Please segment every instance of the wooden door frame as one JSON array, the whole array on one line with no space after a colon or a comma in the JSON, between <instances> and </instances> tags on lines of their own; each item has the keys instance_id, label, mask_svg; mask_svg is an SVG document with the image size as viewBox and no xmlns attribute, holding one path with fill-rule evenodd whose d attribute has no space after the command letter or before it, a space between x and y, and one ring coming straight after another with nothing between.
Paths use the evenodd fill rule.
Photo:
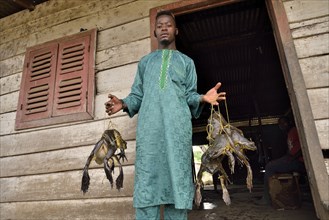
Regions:
<instances>
[{"instance_id":1,"label":"wooden door frame","mask_svg":"<svg viewBox=\"0 0 329 220\"><path fill-rule=\"evenodd\" d=\"M303 76L294 44L286 12L282 0L265 0L272 27L285 81L291 102L291 106L293 111L302 147L302 150L315 206L318 217L323 218L328 215L329 197L327 187L329 184L329 179L325 165L321 147L314 120ZM187 1L181 1L150 9L150 23L151 51L157 49L157 41L153 34L155 27L155 19L157 11L162 10L171 10L176 15L180 15L233 3L241 2L243 0L191 0Z\"/></svg>"},{"instance_id":2,"label":"wooden door frame","mask_svg":"<svg viewBox=\"0 0 329 220\"><path fill-rule=\"evenodd\" d=\"M276 44L278 51L281 64L293 111L296 124L299 134L299 138L301 142L301 146L314 203L317 214L320 219L325 219L329 213L329 192L328 194L329 178L325 165L324 158L317 131L304 79L292 36L286 12L282 1L274 0L266 0L266 4L272 26Z\"/></svg>"}]
</instances>

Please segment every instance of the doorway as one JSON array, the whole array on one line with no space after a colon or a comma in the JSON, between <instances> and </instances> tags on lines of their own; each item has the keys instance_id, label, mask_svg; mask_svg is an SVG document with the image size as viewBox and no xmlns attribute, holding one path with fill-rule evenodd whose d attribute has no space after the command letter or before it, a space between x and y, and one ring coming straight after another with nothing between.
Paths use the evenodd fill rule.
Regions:
<instances>
[{"instance_id":1,"label":"doorway","mask_svg":"<svg viewBox=\"0 0 329 220\"><path fill-rule=\"evenodd\" d=\"M286 136L279 128L277 122L280 117L285 116L293 120L294 118L291 108L291 103L285 82L271 23L264 0L249 0L201 10L179 15L176 15L176 22L179 33L176 42L177 49L193 59L196 67L198 78L198 93L204 94L218 82L222 82L222 91L227 91L227 102L220 103L220 110L226 120L243 131L245 137L255 142L257 147L257 151L247 151L246 153L253 171L253 182L256 187L255 200L260 196L257 192L262 192L265 165L270 161L282 157L287 151ZM193 119L193 146L208 144L206 128L208 119L210 115L210 105L204 107L201 116L197 119ZM229 187L229 191L240 193L242 199L246 182L247 170L245 166L235 166L234 174L229 174L229 163L226 157L223 161L224 168L227 172L232 183ZM204 188L205 204L212 205L206 201L221 193L220 184L216 175L212 178L207 175L203 175ZM308 193L308 200L312 203L310 189L306 185L303 190Z\"/></svg>"},{"instance_id":2,"label":"doorway","mask_svg":"<svg viewBox=\"0 0 329 220\"><path fill-rule=\"evenodd\" d=\"M247 152L254 171L254 178L262 181L261 171L269 160L278 158L286 152L285 138L278 128L277 121L280 116L287 115L293 118L291 111L290 100L286 87L270 21L264 0L249 0L175 16L179 33L176 43L177 49L189 56L194 60L198 76L198 92L202 95L218 82L222 82L222 90L227 92L227 108L221 103L220 108L222 115L235 126L241 129L246 137L252 139L258 146L258 152ZM200 118L193 120L194 133L193 140L193 145L207 144L205 129L210 112L210 106L205 106ZM242 182L245 178L245 169L237 168L233 177L236 182Z\"/></svg>"}]
</instances>

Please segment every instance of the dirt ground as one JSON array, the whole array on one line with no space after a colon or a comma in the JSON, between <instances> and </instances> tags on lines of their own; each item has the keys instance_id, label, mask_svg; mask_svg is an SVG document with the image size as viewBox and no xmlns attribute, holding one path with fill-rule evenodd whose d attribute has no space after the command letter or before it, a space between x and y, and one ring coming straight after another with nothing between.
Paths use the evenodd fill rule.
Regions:
<instances>
[{"instance_id":1,"label":"dirt ground","mask_svg":"<svg viewBox=\"0 0 329 220\"><path fill-rule=\"evenodd\" d=\"M308 188L302 189L302 203L301 207L295 210L277 210L270 206L260 206L255 203L261 196L263 190L262 185L255 185L251 193L242 185L238 186L232 185L228 188L231 198L231 206L226 206L222 199L222 195L221 191L214 192L213 186L207 186L203 192L203 208L193 210L189 212L189 220L296 220L314 220L318 219L316 215L312 200L311 194Z\"/></svg>"}]
</instances>

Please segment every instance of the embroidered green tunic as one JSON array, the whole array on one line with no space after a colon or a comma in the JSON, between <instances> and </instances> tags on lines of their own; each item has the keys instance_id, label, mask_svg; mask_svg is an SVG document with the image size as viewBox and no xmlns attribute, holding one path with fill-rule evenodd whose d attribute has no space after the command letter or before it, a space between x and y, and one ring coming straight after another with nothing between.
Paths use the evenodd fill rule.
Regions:
<instances>
[{"instance_id":1,"label":"embroidered green tunic","mask_svg":"<svg viewBox=\"0 0 329 220\"><path fill-rule=\"evenodd\" d=\"M164 204L175 204L175 208L180 209L192 209L192 203L194 195L194 189L192 177L191 163L192 149L192 131L191 116L197 117L201 114L200 96L197 92L197 77L193 60L187 56L176 50L169 50L158 50L147 55L140 60L134 82L130 94L123 100L127 106L127 112L131 118L138 113L136 145L135 179L134 188L134 207L139 208Z\"/></svg>"}]
</instances>

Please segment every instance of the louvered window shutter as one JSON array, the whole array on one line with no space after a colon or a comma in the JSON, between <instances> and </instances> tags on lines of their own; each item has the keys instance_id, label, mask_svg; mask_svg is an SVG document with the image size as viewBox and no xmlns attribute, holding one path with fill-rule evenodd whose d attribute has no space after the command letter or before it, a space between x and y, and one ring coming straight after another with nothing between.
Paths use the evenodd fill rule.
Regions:
<instances>
[{"instance_id":1,"label":"louvered window shutter","mask_svg":"<svg viewBox=\"0 0 329 220\"><path fill-rule=\"evenodd\" d=\"M57 69L57 74L55 86L55 96L53 110L53 115L56 116L69 114L74 113L82 112L86 112L87 106L87 94L89 62L89 54L90 36L83 36L83 37L70 40L59 44L59 53Z\"/></svg>"},{"instance_id":2,"label":"louvered window shutter","mask_svg":"<svg viewBox=\"0 0 329 220\"><path fill-rule=\"evenodd\" d=\"M53 43L39 49L27 51L24 66L25 66L23 75L22 79L21 88L19 99L17 116L16 121L16 127L21 127L22 122L28 122L32 121L36 119L49 118L52 114L54 87L54 83L56 71L56 63L57 59L58 43Z\"/></svg>"},{"instance_id":3,"label":"louvered window shutter","mask_svg":"<svg viewBox=\"0 0 329 220\"><path fill-rule=\"evenodd\" d=\"M36 46L27 50L26 54L16 118L16 129L30 128L40 126L70 122L89 119L93 119L94 85L94 79L95 75L94 70L96 38L97 29L93 29L75 35L66 37Z\"/></svg>"}]
</instances>

